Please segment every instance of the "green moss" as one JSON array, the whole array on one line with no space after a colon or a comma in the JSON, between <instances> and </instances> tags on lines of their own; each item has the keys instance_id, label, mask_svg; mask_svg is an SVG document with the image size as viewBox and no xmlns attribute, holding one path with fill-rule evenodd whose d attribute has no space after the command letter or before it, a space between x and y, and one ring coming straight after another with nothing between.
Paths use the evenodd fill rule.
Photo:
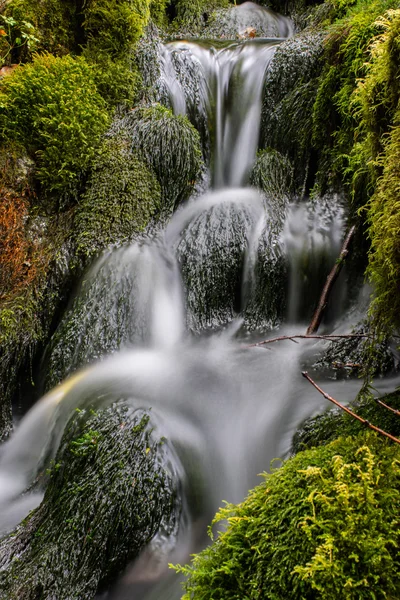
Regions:
<instances>
[{"instance_id":1,"label":"green moss","mask_svg":"<svg viewBox=\"0 0 400 600\"><path fill-rule=\"evenodd\" d=\"M214 544L195 557L191 566L180 569L190 577L185 583L184 600L211 600L268 599L275 600L307 598L326 600L349 600L395 598L400 594L399 560L398 556L400 492L399 447L388 443L372 434L364 434L354 438L341 438L328 445L300 453L271 474L238 506L228 505L218 513L214 521L228 523Z\"/></svg>"},{"instance_id":2,"label":"green moss","mask_svg":"<svg viewBox=\"0 0 400 600\"><path fill-rule=\"evenodd\" d=\"M176 12L176 17L173 24L180 31L189 33L192 35L199 34L205 26L214 11L223 8L228 8L230 5L229 0L178 0L175 2Z\"/></svg>"},{"instance_id":3,"label":"green moss","mask_svg":"<svg viewBox=\"0 0 400 600\"><path fill-rule=\"evenodd\" d=\"M2 600L13 598L28 600L72 599L91 600L99 587L104 587L126 566L153 537L162 522L168 535L175 531L178 513L174 484L162 465L165 448L152 438L148 415L120 403L110 408L96 412L85 410L76 412L68 424L55 459L51 466L49 481L42 504L12 533L0 542L0 559L2 566L0 577L0 596Z\"/></svg>"},{"instance_id":4,"label":"green moss","mask_svg":"<svg viewBox=\"0 0 400 600\"><path fill-rule=\"evenodd\" d=\"M75 225L77 244L79 251L89 255L97 252L112 244L120 243L131 239L134 234L143 230L155 213L160 210L161 198L160 187L154 175L137 155L129 151L129 143L120 136L104 139L93 164L86 191L81 198L76 214Z\"/></svg>"},{"instance_id":5,"label":"green moss","mask_svg":"<svg viewBox=\"0 0 400 600\"><path fill-rule=\"evenodd\" d=\"M58 58L46 54L42 56L36 56L33 63L17 68L12 75L2 80L0 87L0 127L3 138L22 143L31 152L38 157L38 166L36 175L47 193L68 194L76 194L81 174L86 170L101 136L108 124L108 117L103 100L97 91L92 70L83 58L75 59L69 56Z\"/></svg>"},{"instance_id":6,"label":"green moss","mask_svg":"<svg viewBox=\"0 0 400 600\"><path fill-rule=\"evenodd\" d=\"M302 450L328 443L332 441L341 435L348 436L359 435L366 427L355 419L339 409L333 409L305 421L296 433L293 440L293 451L298 452ZM400 420L397 415L377 404L372 397L366 397L350 404L350 406L357 414L371 423L396 437L400 437ZM395 409L400 409L400 395L398 391L380 398L387 404Z\"/></svg>"},{"instance_id":7,"label":"green moss","mask_svg":"<svg viewBox=\"0 0 400 600\"><path fill-rule=\"evenodd\" d=\"M160 184L164 207L168 212L172 208L188 198L192 190L203 165L200 138L199 134L186 117L176 116L169 110L159 105L152 105L151 107L137 108L129 113L124 117L114 122L111 129L111 134L121 135L130 141L132 151L140 153L145 160L149 168L155 173Z\"/></svg>"},{"instance_id":8,"label":"green moss","mask_svg":"<svg viewBox=\"0 0 400 600\"><path fill-rule=\"evenodd\" d=\"M83 25L87 46L99 52L104 52L114 59L122 57L127 53L132 45L139 40L150 17L150 0L99 0L89 0L83 4Z\"/></svg>"}]
</instances>

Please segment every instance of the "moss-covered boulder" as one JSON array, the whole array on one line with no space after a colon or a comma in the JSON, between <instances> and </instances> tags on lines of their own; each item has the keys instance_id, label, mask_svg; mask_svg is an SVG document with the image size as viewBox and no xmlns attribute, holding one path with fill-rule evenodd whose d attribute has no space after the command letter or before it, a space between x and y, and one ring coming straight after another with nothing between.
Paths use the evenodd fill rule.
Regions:
<instances>
[{"instance_id":1,"label":"moss-covered boulder","mask_svg":"<svg viewBox=\"0 0 400 600\"><path fill-rule=\"evenodd\" d=\"M86 191L80 199L75 218L75 232L78 251L90 256L112 245L120 244L131 239L133 235L143 230L157 211L161 210L161 195L160 186L155 176L136 152L130 151L130 142L123 138L116 136L104 140L93 163Z\"/></svg>"},{"instance_id":2,"label":"moss-covered boulder","mask_svg":"<svg viewBox=\"0 0 400 600\"><path fill-rule=\"evenodd\" d=\"M302 450L329 443L341 435L358 435L365 429L364 425L338 408L328 410L324 413L308 419L300 426L293 437L292 448L293 452L298 452ZM364 394L363 396L350 403L349 407L357 414L366 420L394 436L400 438L400 420L398 415L378 404L371 394ZM384 403L396 410L400 410L400 395L397 391L380 398ZM337 399L342 401L346 399Z\"/></svg>"},{"instance_id":3,"label":"moss-covered boulder","mask_svg":"<svg viewBox=\"0 0 400 600\"><path fill-rule=\"evenodd\" d=\"M312 187L318 166L317 157L313 151L312 140L313 108L318 88L318 77L322 69L323 39L325 34L318 32L304 32L282 43L277 49L266 76L263 100L261 133L262 147L276 150L293 162L294 178L297 190L306 191Z\"/></svg>"},{"instance_id":4,"label":"moss-covered boulder","mask_svg":"<svg viewBox=\"0 0 400 600\"><path fill-rule=\"evenodd\" d=\"M235 600L239 598L279 600L302 598L324 600L357 600L375 598L397 598L400 592L400 585L398 545L400 541L399 524L400 494L399 446L388 442L374 434L362 434L354 438L341 438L328 445L300 453L271 474L238 506L228 505L214 519L227 525L212 545L194 558L192 565L182 569L189 577L185 584L184 600Z\"/></svg>"},{"instance_id":5,"label":"moss-covered boulder","mask_svg":"<svg viewBox=\"0 0 400 600\"><path fill-rule=\"evenodd\" d=\"M189 197L202 168L202 154L199 134L186 117L176 116L169 110L159 105L154 105L149 107L138 107L122 118L114 121L110 131L110 135L120 135L129 140L131 151L136 152L143 156L149 168L153 170L156 175L161 187L163 207L167 212Z\"/></svg>"},{"instance_id":6,"label":"moss-covered boulder","mask_svg":"<svg viewBox=\"0 0 400 600\"><path fill-rule=\"evenodd\" d=\"M177 0L173 2L174 8L175 18L173 22L173 28L178 31L182 35L190 35L194 36L201 35L210 18L217 9L228 8L230 4L229 0Z\"/></svg>"},{"instance_id":7,"label":"moss-covered boulder","mask_svg":"<svg viewBox=\"0 0 400 600\"><path fill-rule=\"evenodd\" d=\"M148 425L150 416L120 403L98 412L87 410L77 412L69 422L57 454L48 471L48 484L43 501L14 531L0 542L0 599L5 600L16 598L23 600L65 600L69 599L92 600L97 590L105 587L140 551L147 544L162 524L167 535L175 534L179 513L175 483L163 467L163 455L166 451L159 441L155 441Z\"/></svg>"},{"instance_id":8,"label":"moss-covered boulder","mask_svg":"<svg viewBox=\"0 0 400 600\"><path fill-rule=\"evenodd\" d=\"M0 128L4 140L23 144L37 161L35 176L41 184L41 197L53 194L62 207L70 196L75 200L82 174L88 167L102 134L106 130L109 120L104 101L98 92L94 81L93 70L83 58L73 58L69 56L57 58L49 54L37 55L33 62L19 67L10 75L0 81Z\"/></svg>"}]
</instances>

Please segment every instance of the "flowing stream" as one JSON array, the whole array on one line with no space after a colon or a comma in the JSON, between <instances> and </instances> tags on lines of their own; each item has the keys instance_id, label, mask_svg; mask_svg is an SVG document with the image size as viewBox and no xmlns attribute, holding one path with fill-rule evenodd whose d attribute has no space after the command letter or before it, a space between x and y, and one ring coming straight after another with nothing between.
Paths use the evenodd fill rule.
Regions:
<instances>
[{"instance_id":1,"label":"flowing stream","mask_svg":"<svg viewBox=\"0 0 400 600\"><path fill-rule=\"evenodd\" d=\"M57 365L57 378L68 378L45 395L24 418L0 453L0 528L8 530L42 499L38 493L18 497L29 485L44 456L54 456L68 418L76 407L103 403L121 396L138 408L151 408L156 434L166 436L174 450L175 464L170 466L186 494L179 538L167 539L161 531L139 559L103 598L124 600L130 598L178 599L181 595L176 575L168 571L167 562L187 560L190 553L204 544L207 523L223 501L240 502L273 458L287 456L294 430L303 419L325 408L325 401L301 376L301 369L319 353L322 344L281 342L266 349L248 346L274 327L269 336L304 332L312 304L318 298L322 282L337 256L343 234L344 215L338 199L287 204L280 223L272 200L246 184L257 152L264 75L282 38L294 32L289 20L256 7L259 18L272 20L279 37L214 45L210 42L175 42L162 48L165 82L174 112L200 115L209 125L211 188L176 212L165 229L154 237L104 254L87 274L48 351L50 364ZM327 380L322 383L327 391L345 402L355 396L360 382ZM190 96L185 74L178 66L190 63L197 74L197 100ZM346 292L344 282L338 284L330 323L338 322ZM241 11L255 9L249 2Z\"/></svg>"}]
</instances>

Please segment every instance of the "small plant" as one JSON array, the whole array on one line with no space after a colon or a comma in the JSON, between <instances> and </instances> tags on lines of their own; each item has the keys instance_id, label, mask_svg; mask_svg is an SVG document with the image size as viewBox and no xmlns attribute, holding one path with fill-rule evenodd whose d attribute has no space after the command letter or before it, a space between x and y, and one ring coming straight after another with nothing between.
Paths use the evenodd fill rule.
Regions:
<instances>
[{"instance_id":1,"label":"small plant","mask_svg":"<svg viewBox=\"0 0 400 600\"><path fill-rule=\"evenodd\" d=\"M0 36L1 40L0 50L1 54L0 57L1 65L6 64L9 60L14 49L19 50L20 51L25 45L30 51L34 50L36 45L39 41L35 34L35 29L32 23L26 20L18 21L11 16L0 15Z\"/></svg>"}]
</instances>

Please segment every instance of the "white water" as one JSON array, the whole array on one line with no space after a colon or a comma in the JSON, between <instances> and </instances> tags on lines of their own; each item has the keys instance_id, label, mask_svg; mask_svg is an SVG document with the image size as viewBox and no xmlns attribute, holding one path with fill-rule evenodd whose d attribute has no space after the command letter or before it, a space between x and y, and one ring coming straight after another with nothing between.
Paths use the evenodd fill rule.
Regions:
<instances>
[{"instance_id":1,"label":"white water","mask_svg":"<svg viewBox=\"0 0 400 600\"><path fill-rule=\"evenodd\" d=\"M167 540L160 534L110 593L103 597L121 600L132 598L176 599L180 597L175 576L167 574L167 562L186 560L191 552L203 543L207 522L223 500L239 502L258 481L257 474L268 468L272 459L287 456L295 428L304 418L325 408L325 400L300 376L304 361L318 352L320 345L307 341L297 345L288 341L265 349L245 347L250 342L236 336L241 324L240 317L223 330L201 337L192 337L186 329L185 293L175 252L184 230L205 211L228 206L243 207L250 215L243 260L245 266L244 283L252 281L256 250L264 225L264 207L256 190L234 189L245 182L257 149L263 77L278 42L235 44L221 50L181 41L174 49L190 52L200 62L204 75L204 100L215 135L213 155L213 179L215 187L226 186L230 188L209 194L189 204L176 214L157 241L121 249L103 257L88 276L86 285L94 285L94 294L88 296L86 316L96 315L97 326L76 337L69 372L98 355L90 351L104 330L104 319L110 321L110 332L119 339L110 349L114 354L79 371L44 397L25 417L0 453L0 529L9 531L42 497L38 494L20 495L33 480L44 458L54 456L66 423L75 408L92 404L103 405L106 389L108 402L123 397L137 408L152 408L156 435L164 435L176 449L177 459L175 469L202 509L196 522L191 522L189 505L188 523L177 540ZM299 320L300 256L314 263L318 244L324 254L334 256L342 234L342 217L314 222L303 207L292 207L282 235L282 241L292 262L293 275L288 305L290 321ZM186 111L186 101L167 50L163 54L175 111L181 114ZM344 402L354 397L360 384L356 381L324 381L326 391ZM198 240L197 253L203 252L206 240ZM293 326L287 332L283 326L279 333L302 333ZM122 314L117 308L122 297L126 300ZM382 384L390 389L393 384L390 380ZM89 351L80 352L86 342Z\"/></svg>"}]
</instances>

